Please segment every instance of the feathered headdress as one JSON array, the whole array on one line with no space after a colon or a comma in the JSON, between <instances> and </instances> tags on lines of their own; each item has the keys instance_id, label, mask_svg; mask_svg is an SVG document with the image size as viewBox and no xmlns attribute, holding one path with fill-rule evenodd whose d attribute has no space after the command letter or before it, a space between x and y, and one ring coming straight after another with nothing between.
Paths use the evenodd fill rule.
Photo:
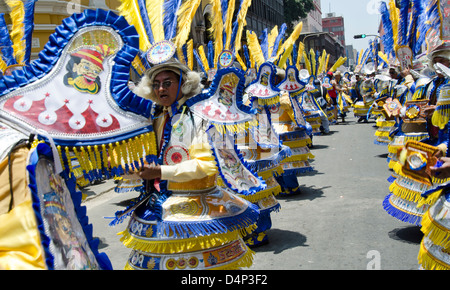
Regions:
<instances>
[{"instance_id":1,"label":"feathered headdress","mask_svg":"<svg viewBox=\"0 0 450 290\"><path fill-rule=\"evenodd\" d=\"M280 68L285 68L288 59L292 53L294 48L294 45L302 30L303 24L301 21L295 26L293 31L285 41L286 28L287 28L286 24L282 24L279 31L276 25L268 35L267 29L263 31L260 42L254 32L247 30L247 42L250 53L249 57L254 60L255 67L257 68L267 61L271 62Z\"/></svg>"},{"instance_id":2,"label":"feathered headdress","mask_svg":"<svg viewBox=\"0 0 450 290\"><path fill-rule=\"evenodd\" d=\"M314 52L314 51L311 47L309 54L307 54L304 50L303 53L303 57L305 64L305 69L307 69L310 76L312 76L316 77L325 72L327 68L326 66L326 62L329 56L325 50L326 49L324 49L321 54L319 51ZM299 65L297 67L300 69Z\"/></svg>"},{"instance_id":3,"label":"feathered headdress","mask_svg":"<svg viewBox=\"0 0 450 290\"><path fill-rule=\"evenodd\" d=\"M127 21L135 27L139 35L139 46L141 51L146 52L155 44L164 41L169 41L173 43L176 49L177 57L182 60L187 64L188 60L184 58L185 54L183 50L188 41L191 25L195 14L202 0L193 0L181 2L183 0L120 0L122 4L118 9L120 15L124 16ZM193 50L186 50L188 52Z\"/></svg>"},{"instance_id":4,"label":"feathered headdress","mask_svg":"<svg viewBox=\"0 0 450 290\"><path fill-rule=\"evenodd\" d=\"M219 57L223 51L228 51L231 57L235 58L239 62L245 72L247 67L239 54L241 48L241 41L243 28L246 24L245 18L251 4L251 0L245 0L241 1L239 7L236 7L236 0L208 0L211 4L211 14L209 15L212 25L209 31L210 35L213 40L209 41L206 48L201 45L193 51L196 60L200 69L205 73L216 71L220 66ZM236 15L235 21L233 23L233 16ZM231 59L228 63L232 63Z\"/></svg>"},{"instance_id":5,"label":"feathered headdress","mask_svg":"<svg viewBox=\"0 0 450 290\"><path fill-rule=\"evenodd\" d=\"M10 15L12 22L12 28L10 34L5 21L4 14L0 14L0 47L2 58L0 58L0 70L4 71L15 66L22 66L27 65L30 61L32 42L32 34L34 27L34 11L36 0L6 0L6 3L11 10Z\"/></svg>"},{"instance_id":6,"label":"feathered headdress","mask_svg":"<svg viewBox=\"0 0 450 290\"><path fill-rule=\"evenodd\" d=\"M380 2L380 12L382 19L383 28L385 33L381 39L384 47L384 52L389 59L396 57L398 58L398 50L405 47L411 49L412 55L414 57L420 52L422 45L425 41L426 34L430 27L430 23L427 22L427 13L431 12L426 7L426 1L420 0L400 0L400 10L395 5L395 0L391 0L388 5L384 2Z\"/></svg>"},{"instance_id":7,"label":"feathered headdress","mask_svg":"<svg viewBox=\"0 0 450 290\"><path fill-rule=\"evenodd\" d=\"M333 72L335 71L347 61L347 57L343 57L341 56L333 65L330 69L329 71Z\"/></svg>"}]
</instances>

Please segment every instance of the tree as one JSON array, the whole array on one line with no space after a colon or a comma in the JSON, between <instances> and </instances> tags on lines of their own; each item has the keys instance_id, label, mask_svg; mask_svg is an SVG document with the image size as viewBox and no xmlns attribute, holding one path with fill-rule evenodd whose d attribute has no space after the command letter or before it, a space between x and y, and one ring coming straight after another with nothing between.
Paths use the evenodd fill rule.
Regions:
<instances>
[{"instance_id":1,"label":"tree","mask_svg":"<svg viewBox=\"0 0 450 290\"><path fill-rule=\"evenodd\" d=\"M284 20L287 25L289 34L292 30L294 25L293 22L298 22L299 19L306 17L309 12L315 9L313 2L313 0L283 0L284 6Z\"/></svg>"}]
</instances>

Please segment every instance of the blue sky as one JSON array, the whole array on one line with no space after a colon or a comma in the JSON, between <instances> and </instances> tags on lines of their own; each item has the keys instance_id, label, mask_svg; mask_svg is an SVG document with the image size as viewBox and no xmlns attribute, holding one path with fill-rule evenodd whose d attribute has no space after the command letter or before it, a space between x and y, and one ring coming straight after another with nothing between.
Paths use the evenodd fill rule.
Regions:
<instances>
[{"instance_id":1,"label":"blue sky","mask_svg":"<svg viewBox=\"0 0 450 290\"><path fill-rule=\"evenodd\" d=\"M381 0L321 0L321 4L322 16L325 17L327 13L332 12L336 13L336 16L344 16L345 36L346 45L352 45L358 51L368 48L368 41L374 39L374 37L368 37L364 39L354 39L353 36L357 34L378 34L378 28L381 18L377 8Z\"/></svg>"}]
</instances>

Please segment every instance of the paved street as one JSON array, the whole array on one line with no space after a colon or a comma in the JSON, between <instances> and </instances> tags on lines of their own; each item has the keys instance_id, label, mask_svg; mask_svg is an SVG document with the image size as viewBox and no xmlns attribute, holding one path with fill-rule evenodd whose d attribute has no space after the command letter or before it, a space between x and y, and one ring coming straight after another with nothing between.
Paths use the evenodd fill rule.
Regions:
<instances>
[{"instance_id":1,"label":"paved street","mask_svg":"<svg viewBox=\"0 0 450 290\"><path fill-rule=\"evenodd\" d=\"M272 228L269 232L269 244L254 249L256 255L251 269L257 270L302 269L324 270L337 269L349 270L384 269L414 270L418 268L417 256L422 236L418 227L397 220L386 213L382 207L383 198L388 194L388 184L386 180L389 175L386 158L387 154L387 147L374 144L375 122L357 123L351 112L346 124L330 125L331 135L313 137L315 161L311 162L316 170L309 175L298 177L303 191L300 195L280 198L281 210L272 214ZM88 188L88 198L85 202L90 220L94 227L94 235L100 239L100 250L108 255L115 269L122 269L130 251L122 245L116 233L124 229L127 222L114 227L107 226L110 220L104 217L112 216L115 211L123 209L130 198L137 196L137 193L118 194L111 190L113 182L108 182Z\"/></svg>"}]
</instances>

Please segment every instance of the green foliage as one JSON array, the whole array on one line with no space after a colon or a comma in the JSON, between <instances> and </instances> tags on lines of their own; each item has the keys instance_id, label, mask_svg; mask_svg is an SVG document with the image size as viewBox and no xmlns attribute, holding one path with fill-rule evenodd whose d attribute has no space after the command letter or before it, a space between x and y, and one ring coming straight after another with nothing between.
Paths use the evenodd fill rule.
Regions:
<instances>
[{"instance_id":1,"label":"green foliage","mask_svg":"<svg viewBox=\"0 0 450 290\"><path fill-rule=\"evenodd\" d=\"M284 6L284 20L288 27L288 33L292 32L293 26L292 21L297 21L302 18L305 18L309 12L315 9L314 7L313 0L283 0Z\"/></svg>"}]
</instances>

